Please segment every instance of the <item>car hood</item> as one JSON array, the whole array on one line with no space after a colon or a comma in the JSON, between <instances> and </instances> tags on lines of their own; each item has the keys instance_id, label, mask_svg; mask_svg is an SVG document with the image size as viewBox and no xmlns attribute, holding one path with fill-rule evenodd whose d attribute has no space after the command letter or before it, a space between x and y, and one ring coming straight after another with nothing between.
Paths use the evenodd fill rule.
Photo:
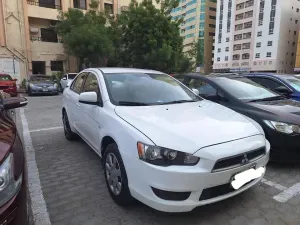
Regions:
<instances>
[{"instance_id":1,"label":"car hood","mask_svg":"<svg viewBox=\"0 0 300 225\"><path fill-rule=\"evenodd\" d=\"M253 123L252 123L244 116L230 109L215 103L204 100L200 102L167 105L147 106L132 107L118 106L115 109L116 114L140 131L153 141L156 145L189 153L193 153L202 148L208 146L226 142L260 134L260 132Z\"/></svg>"},{"instance_id":2,"label":"car hood","mask_svg":"<svg viewBox=\"0 0 300 225\"><path fill-rule=\"evenodd\" d=\"M0 81L0 85L4 85L4 86L8 85L12 85L16 82L14 81Z\"/></svg>"},{"instance_id":3,"label":"car hood","mask_svg":"<svg viewBox=\"0 0 300 225\"><path fill-rule=\"evenodd\" d=\"M263 110L277 115L282 117L283 118L279 121L285 122L286 118L294 121L298 123L300 123L300 102L288 99L284 99L286 100L266 101L252 103L248 103L251 105L258 108Z\"/></svg>"}]
</instances>

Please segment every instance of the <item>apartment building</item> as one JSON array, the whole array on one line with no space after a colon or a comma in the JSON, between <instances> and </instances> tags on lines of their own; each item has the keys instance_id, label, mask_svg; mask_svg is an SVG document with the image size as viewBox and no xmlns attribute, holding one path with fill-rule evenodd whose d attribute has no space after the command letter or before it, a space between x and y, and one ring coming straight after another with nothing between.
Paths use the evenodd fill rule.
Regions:
<instances>
[{"instance_id":1,"label":"apartment building","mask_svg":"<svg viewBox=\"0 0 300 225\"><path fill-rule=\"evenodd\" d=\"M203 47L202 50L202 54L204 59L201 65L196 65L201 67L201 72L210 73L212 70L213 47L215 34L216 14L216 1L212 0L181 0L178 7L173 9L171 13L173 19L183 18L183 22L180 27L181 31L181 35L184 39L184 47L183 51L186 52L190 51L194 43L199 39L203 40L202 43Z\"/></svg>"},{"instance_id":2,"label":"apartment building","mask_svg":"<svg viewBox=\"0 0 300 225\"><path fill-rule=\"evenodd\" d=\"M84 11L89 9L90 0L0 0L0 72L6 72L17 78L19 83L30 74L37 74L37 73L50 75L58 71L78 72L78 64L76 59L67 55L64 50L62 41L55 31L54 27L57 22L58 10L66 11L70 8L77 8ZM117 0L100 0L100 9L110 11L112 15L118 13L122 5L118 4Z\"/></svg>"},{"instance_id":3,"label":"apartment building","mask_svg":"<svg viewBox=\"0 0 300 225\"><path fill-rule=\"evenodd\" d=\"M298 39L298 33L300 21L300 0L290 0L286 1L282 0L219 0L217 4L217 17L215 46L214 63L213 68L215 72L219 72L256 71L260 71L282 73L292 73L294 68L296 56L296 43Z\"/></svg>"},{"instance_id":4,"label":"apartment building","mask_svg":"<svg viewBox=\"0 0 300 225\"><path fill-rule=\"evenodd\" d=\"M295 65L294 69L294 73L299 74L300 74L300 35L298 34L297 46L296 55ZM298 33L300 32L299 30Z\"/></svg>"}]
</instances>

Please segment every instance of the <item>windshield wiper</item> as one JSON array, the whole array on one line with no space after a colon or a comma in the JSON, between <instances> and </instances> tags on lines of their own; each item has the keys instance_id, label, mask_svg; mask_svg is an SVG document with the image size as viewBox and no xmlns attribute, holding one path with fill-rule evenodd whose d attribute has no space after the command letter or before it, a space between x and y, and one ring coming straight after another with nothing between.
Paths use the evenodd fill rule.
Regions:
<instances>
[{"instance_id":1,"label":"windshield wiper","mask_svg":"<svg viewBox=\"0 0 300 225\"><path fill-rule=\"evenodd\" d=\"M181 103L192 102L196 102L196 100L177 100L173 101L162 103L162 105L167 104L176 104Z\"/></svg>"},{"instance_id":2,"label":"windshield wiper","mask_svg":"<svg viewBox=\"0 0 300 225\"><path fill-rule=\"evenodd\" d=\"M140 102L136 102L124 101L119 101L119 105L126 106L148 106L149 104L144 103Z\"/></svg>"},{"instance_id":3,"label":"windshield wiper","mask_svg":"<svg viewBox=\"0 0 300 225\"><path fill-rule=\"evenodd\" d=\"M275 97L270 97L258 99L256 99L248 101L249 102L254 102L265 101L280 100L286 99L286 97L282 96L273 96Z\"/></svg>"}]
</instances>

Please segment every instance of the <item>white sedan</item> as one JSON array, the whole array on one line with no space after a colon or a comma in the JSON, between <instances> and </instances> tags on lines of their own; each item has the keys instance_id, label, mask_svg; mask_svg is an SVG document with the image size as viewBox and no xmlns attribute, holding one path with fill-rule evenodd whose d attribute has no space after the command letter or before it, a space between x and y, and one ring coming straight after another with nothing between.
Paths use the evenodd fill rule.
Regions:
<instances>
[{"instance_id":1,"label":"white sedan","mask_svg":"<svg viewBox=\"0 0 300 225\"><path fill-rule=\"evenodd\" d=\"M65 136L69 141L78 135L102 158L105 177L109 193L117 204L124 205L131 203L134 198L160 211L173 212L180 212L191 211L195 207L219 201L233 196L246 190L259 182L265 173L265 167L269 159L270 144L265 138L263 130L255 121L218 104L203 99L175 79L161 72L148 70L117 68L90 68L79 73L70 85L64 90L62 114Z\"/></svg>"},{"instance_id":2,"label":"white sedan","mask_svg":"<svg viewBox=\"0 0 300 225\"><path fill-rule=\"evenodd\" d=\"M76 77L77 73L68 73L66 74L62 77L60 81L60 85L62 90L63 91L70 82Z\"/></svg>"}]
</instances>

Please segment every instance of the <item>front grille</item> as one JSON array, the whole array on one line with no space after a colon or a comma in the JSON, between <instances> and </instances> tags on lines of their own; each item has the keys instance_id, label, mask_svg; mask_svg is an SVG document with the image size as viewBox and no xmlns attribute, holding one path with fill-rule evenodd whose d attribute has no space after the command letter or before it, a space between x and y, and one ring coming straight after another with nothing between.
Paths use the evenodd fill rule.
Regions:
<instances>
[{"instance_id":1,"label":"front grille","mask_svg":"<svg viewBox=\"0 0 300 225\"><path fill-rule=\"evenodd\" d=\"M7 89L10 87L8 86L0 86L0 90Z\"/></svg>"},{"instance_id":2,"label":"front grille","mask_svg":"<svg viewBox=\"0 0 300 225\"><path fill-rule=\"evenodd\" d=\"M263 147L252 151L241 154L226 158L221 159L217 161L213 168L212 172L218 172L224 170L230 169L241 166L245 165L254 161L266 155L265 147Z\"/></svg>"}]
</instances>

